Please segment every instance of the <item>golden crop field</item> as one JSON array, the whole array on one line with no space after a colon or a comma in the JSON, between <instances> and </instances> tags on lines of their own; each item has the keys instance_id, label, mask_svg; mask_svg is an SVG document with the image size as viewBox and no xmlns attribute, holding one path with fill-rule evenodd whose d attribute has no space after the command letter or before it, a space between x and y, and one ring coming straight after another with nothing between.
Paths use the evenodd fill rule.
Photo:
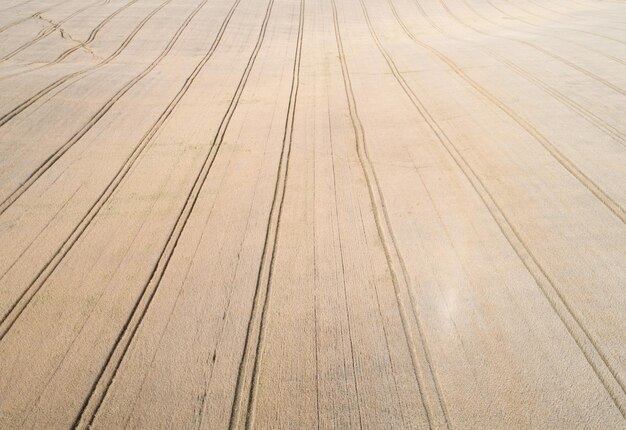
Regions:
<instances>
[{"instance_id":1,"label":"golden crop field","mask_svg":"<svg viewBox=\"0 0 626 430\"><path fill-rule=\"evenodd\" d=\"M531 429L625 429L626 421L626 0L0 0L0 429Z\"/></svg>"}]
</instances>

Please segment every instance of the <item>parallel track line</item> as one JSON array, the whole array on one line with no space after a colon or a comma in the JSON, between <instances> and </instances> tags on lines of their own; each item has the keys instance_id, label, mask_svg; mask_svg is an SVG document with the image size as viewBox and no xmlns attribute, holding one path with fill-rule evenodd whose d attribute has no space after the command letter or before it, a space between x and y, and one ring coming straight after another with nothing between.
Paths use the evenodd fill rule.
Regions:
<instances>
[{"instance_id":1,"label":"parallel track line","mask_svg":"<svg viewBox=\"0 0 626 430\"><path fill-rule=\"evenodd\" d=\"M168 239L153 269L148 281L142 290L116 340L92 387L91 391L84 403L74 425L77 428L89 428L93 422L103 402L133 339L146 314L179 242L181 236L199 197L201 191L220 148L230 121L236 109L265 36L268 21L272 10L273 0L270 0L257 42L225 114L221 122L200 170L172 229ZM234 13L238 0L230 11Z\"/></svg>"},{"instance_id":2,"label":"parallel track line","mask_svg":"<svg viewBox=\"0 0 626 430\"><path fill-rule=\"evenodd\" d=\"M593 338L564 296L527 246L521 236L480 178L429 112L404 79L388 54L383 54L386 58L388 64L394 75L408 97L436 136L438 140L447 151L464 174L483 202L505 237L524 265L578 346L616 406L623 416L626 417L626 389L617 372L604 352ZM417 39L408 30L407 35L422 46L426 48L451 67L453 63L435 49ZM394 13L400 25L406 29L397 13ZM382 54L384 49L379 44Z\"/></svg>"},{"instance_id":3,"label":"parallel track line","mask_svg":"<svg viewBox=\"0 0 626 430\"><path fill-rule=\"evenodd\" d=\"M301 0L298 34L294 57L293 71L290 94L277 173L271 207L267 223L262 254L259 266L252 308L248 322L244 351L240 364L236 386L237 388L232 410L229 428L243 428L248 429L254 426L256 399L258 392L258 382L263 351L266 335L266 328L267 310L269 306L273 269L276 253L281 218L287 184L299 85L300 68L304 25L304 14L305 2Z\"/></svg>"},{"instance_id":4,"label":"parallel track line","mask_svg":"<svg viewBox=\"0 0 626 430\"><path fill-rule=\"evenodd\" d=\"M215 51L218 45L234 11L232 7L217 35L211 47L208 52L199 63L178 92L148 131L144 135L140 141L118 170L116 174L70 234L40 271L29 285L21 294L18 299L0 320L0 342L4 338L21 314L59 265L117 189L139 157L158 132L165 122L170 116L193 82ZM239 0L235 4L239 4Z\"/></svg>"},{"instance_id":5,"label":"parallel track line","mask_svg":"<svg viewBox=\"0 0 626 430\"><path fill-rule=\"evenodd\" d=\"M166 0L155 8L145 17L141 21L125 39L112 54L98 64L88 67L78 71L72 72L58 79L21 103L0 117L0 127L2 127L19 114L46 95L57 88L74 78L84 76L94 71L107 64L120 55L149 20L159 11L173 0Z\"/></svg>"},{"instance_id":6,"label":"parallel track line","mask_svg":"<svg viewBox=\"0 0 626 430\"><path fill-rule=\"evenodd\" d=\"M398 308L408 348L410 352L414 373L424 409L431 428L448 428L452 426L446 403L433 364L431 356L419 316L418 307L411 293L409 278L405 263L398 246L392 228L379 179L369 154L364 128L358 113L357 104L353 90L338 23L335 1L332 1L339 56L341 62L344 85L357 146L357 155L366 180L376 226L381 240L392 279ZM368 16L363 4L361 4L367 24L371 34L371 27ZM405 308L404 297L408 297L411 304L409 314ZM435 387L431 391L434 401L426 393L427 381L429 386ZM416 333L412 332L411 327L415 327ZM423 364L419 358L423 357Z\"/></svg>"}]
</instances>

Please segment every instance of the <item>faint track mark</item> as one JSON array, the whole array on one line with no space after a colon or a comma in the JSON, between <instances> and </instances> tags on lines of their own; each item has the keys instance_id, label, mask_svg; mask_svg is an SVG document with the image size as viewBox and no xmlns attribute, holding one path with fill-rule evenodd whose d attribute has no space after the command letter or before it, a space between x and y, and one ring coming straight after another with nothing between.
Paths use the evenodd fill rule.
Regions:
<instances>
[{"instance_id":1,"label":"faint track mark","mask_svg":"<svg viewBox=\"0 0 626 430\"><path fill-rule=\"evenodd\" d=\"M621 414L626 417L626 391L622 380L606 355L576 314L571 306L527 246L518 232L493 197L488 189L443 130L434 119L400 74L390 57L388 64L405 92L420 114L427 123L439 141L456 163L477 193L513 249L521 260L568 331L609 394ZM434 48L417 39L405 26L390 0L388 0L398 22L410 38L427 49L451 67L463 73L454 63Z\"/></svg>"}]
</instances>

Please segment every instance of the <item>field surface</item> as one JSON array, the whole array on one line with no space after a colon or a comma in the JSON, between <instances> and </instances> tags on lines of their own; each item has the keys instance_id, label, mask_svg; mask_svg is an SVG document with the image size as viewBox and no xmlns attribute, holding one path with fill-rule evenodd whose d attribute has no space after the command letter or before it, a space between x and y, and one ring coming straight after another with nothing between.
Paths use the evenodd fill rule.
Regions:
<instances>
[{"instance_id":1,"label":"field surface","mask_svg":"<svg viewBox=\"0 0 626 430\"><path fill-rule=\"evenodd\" d=\"M575 429L626 429L626 1L616 0L4 0L0 2L0 429Z\"/></svg>"}]
</instances>

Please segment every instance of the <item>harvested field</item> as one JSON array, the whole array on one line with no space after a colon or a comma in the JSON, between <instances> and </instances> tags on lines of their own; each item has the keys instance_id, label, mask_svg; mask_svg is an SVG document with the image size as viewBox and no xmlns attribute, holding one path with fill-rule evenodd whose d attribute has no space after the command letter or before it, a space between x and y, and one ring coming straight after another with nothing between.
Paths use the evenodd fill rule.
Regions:
<instances>
[{"instance_id":1,"label":"harvested field","mask_svg":"<svg viewBox=\"0 0 626 430\"><path fill-rule=\"evenodd\" d=\"M0 3L0 429L353 429L626 429L626 1L614 0L5 0Z\"/></svg>"}]
</instances>

